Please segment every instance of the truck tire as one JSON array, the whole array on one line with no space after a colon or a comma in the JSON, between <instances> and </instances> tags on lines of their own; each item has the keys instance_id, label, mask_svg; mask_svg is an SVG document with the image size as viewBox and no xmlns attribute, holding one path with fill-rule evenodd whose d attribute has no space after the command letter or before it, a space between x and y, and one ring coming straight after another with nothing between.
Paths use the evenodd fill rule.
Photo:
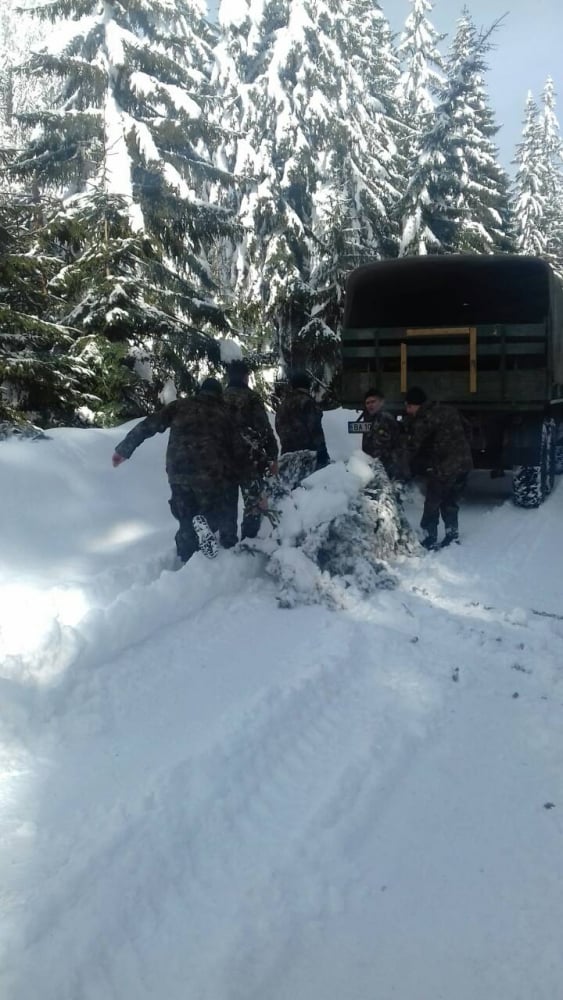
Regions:
<instances>
[{"instance_id":1,"label":"truck tire","mask_svg":"<svg viewBox=\"0 0 563 1000\"><path fill-rule=\"evenodd\" d=\"M556 424L555 439L555 474L559 475L563 474L563 421Z\"/></svg>"},{"instance_id":2,"label":"truck tire","mask_svg":"<svg viewBox=\"0 0 563 1000\"><path fill-rule=\"evenodd\" d=\"M542 477L541 464L521 466L516 468L513 475L512 494L514 504L524 508L534 508L539 507L543 500L542 483Z\"/></svg>"},{"instance_id":3,"label":"truck tire","mask_svg":"<svg viewBox=\"0 0 563 1000\"><path fill-rule=\"evenodd\" d=\"M544 498L552 492L555 482L556 450L556 426L553 419L545 420L542 430L542 490Z\"/></svg>"},{"instance_id":4,"label":"truck tire","mask_svg":"<svg viewBox=\"0 0 563 1000\"><path fill-rule=\"evenodd\" d=\"M556 432L555 423L551 418L543 422L541 430L541 440L538 457L539 461L537 465L526 465L518 467L514 472L513 481L513 500L516 505L527 508L537 508L552 491L555 479L555 438Z\"/></svg>"}]
</instances>

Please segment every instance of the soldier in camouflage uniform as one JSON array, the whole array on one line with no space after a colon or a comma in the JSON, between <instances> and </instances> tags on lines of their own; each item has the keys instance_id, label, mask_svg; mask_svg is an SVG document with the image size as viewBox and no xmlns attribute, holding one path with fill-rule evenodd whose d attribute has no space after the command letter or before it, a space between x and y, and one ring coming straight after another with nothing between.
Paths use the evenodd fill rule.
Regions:
<instances>
[{"instance_id":1,"label":"soldier in camouflage uniform","mask_svg":"<svg viewBox=\"0 0 563 1000\"><path fill-rule=\"evenodd\" d=\"M426 395L422 389L413 386L408 392L405 399L407 413L412 420L410 454L412 470L424 468L427 478L426 494L421 526L425 534L422 544L426 549L438 548L437 534L440 514L445 525L445 536L440 547L459 541L458 516L459 502L473 464L468 434L469 426L454 407L427 400Z\"/></svg>"},{"instance_id":2,"label":"soldier in camouflage uniform","mask_svg":"<svg viewBox=\"0 0 563 1000\"><path fill-rule=\"evenodd\" d=\"M380 460L390 478L394 478L398 475L401 464L400 454L401 446L401 435L399 425L393 416L383 410L384 396L381 390L373 388L367 391L364 398L364 410L360 418L362 422L371 423L371 429L362 434L362 450L369 455Z\"/></svg>"},{"instance_id":3,"label":"soldier in camouflage uniform","mask_svg":"<svg viewBox=\"0 0 563 1000\"><path fill-rule=\"evenodd\" d=\"M330 461L322 427L322 411L310 393L311 378L305 373L295 373L290 379L290 389L284 396L276 414L275 424L277 433L280 439L282 454L304 450L316 451L318 469L328 465Z\"/></svg>"},{"instance_id":4,"label":"soldier in camouflage uniform","mask_svg":"<svg viewBox=\"0 0 563 1000\"><path fill-rule=\"evenodd\" d=\"M258 475L253 481L242 477L239 481L244 503L244 509L241 530L241 538L253 538L257 535L261 521L261 509L258 503L260 497L264 495L263 474L277 475L278 446L264 405L259 395L248 386L249 374L249 367L243 360L234 360L227 367L228 385L224 392L224 399L231 413L233 421L244 440L248 442L254 454Z\"/></svg>"},{"instance_id":5,"label":"soldier in camouflage uniform","mask_svg":"<svg viewBox=\"0 0 563 1000\"><path fill-rule=\"evenodd\" d=\"M227 549L237 543L238 483L241 467L249 478L252 474L250 448L241 438L224 403L221 384L210 377L204 381L195 396L175 400L137 424L116 447L112 460L115 467L130 457L138 446L150 436L171 430L166 455L166 468L172 495L169 502L172 514L180 522L175 544L180 558L185 563L199 547L192 520L198 515L204 515L212 532L218 531L221 545Z\"/></svg>"}]
</instances>

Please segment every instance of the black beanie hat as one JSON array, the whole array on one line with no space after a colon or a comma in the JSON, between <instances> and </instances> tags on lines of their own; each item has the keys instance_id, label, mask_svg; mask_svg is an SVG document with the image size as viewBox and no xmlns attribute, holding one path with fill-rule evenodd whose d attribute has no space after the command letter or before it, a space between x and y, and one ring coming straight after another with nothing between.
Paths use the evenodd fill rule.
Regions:
<instances>
[{"instance_id":1,"label":"black beanie hat","mask_svg":"<svg viewBox=\"0 0 563 1000\"><path fill-rule=\"evenodd\" d=\"M379 388L375 387L370 387L364 395L364 401L371 397L374 398L385 399L383 391Z\"/></svg>"},{"instance_id":2,"label":"black beanie hat","mask_svg":"<svg viewBox=\"0 0 563 1000\"><path fill-rule=\"evenodd\" d=\"M303 389L307 390L310 389L311 383L311 378L306 371L296 371L291 374L289 378L290 387L297 389Z\"/></svg>"},{"instance_id":3,"label":"black beanie hat","mask_svg":"<svg viewBox=\"0 0 563 1000\"><path fill-rule=\"evenodd\" d=\"M427 398L426 394L422 388L415 386L408 390L405 399L406 404L421 405L426 402Z\"/></svg>"},{"instance_id":4,"label":"black beanie hat","mask_svg":"<svg viewBox=\"0 0 563 1000\"><path fill-rule=\"evenodd\" d=\"M227 375L231 385L242 385L247 376L250 374L250 368L246 361L242 359L236 359L227 364Z\"/></svg>"},{"instance_id":5,"label":"black beanie hat","mask_svg":"<svg viewBox=\"0 0 563 1000\"><path fill-rule=\"evenodd\" d=\"M199 392L201 393L213 395L218 397L222 396L222 385L217 379L210 377L204 380L199 387Z\"/></svg>"}]
</instances>

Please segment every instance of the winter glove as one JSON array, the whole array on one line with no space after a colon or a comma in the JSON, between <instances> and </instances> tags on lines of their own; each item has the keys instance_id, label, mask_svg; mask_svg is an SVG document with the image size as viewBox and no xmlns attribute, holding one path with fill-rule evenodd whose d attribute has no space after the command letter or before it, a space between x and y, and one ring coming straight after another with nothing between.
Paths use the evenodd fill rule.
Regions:
<instances>
[{"instance_id":1,"label":"winter glove","mask_svg":"<svg viewBox=\"0 0 563 1000\"><path fill-rule=\"evenodd\" d=\"M115 468L128 459L116 452L114 452L112 458L112 466Z\"/></svg>"}]
</instances>

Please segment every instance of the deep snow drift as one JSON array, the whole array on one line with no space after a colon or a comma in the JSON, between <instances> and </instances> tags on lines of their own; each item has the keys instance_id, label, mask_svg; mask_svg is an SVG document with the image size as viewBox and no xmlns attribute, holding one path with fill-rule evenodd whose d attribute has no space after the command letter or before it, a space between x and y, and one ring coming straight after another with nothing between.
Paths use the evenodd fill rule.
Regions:
<instances>
[{"instance_id":1,"label":"deep snow drift","mask_svg":"<svg viewBox=\"0 0 563 1000\"><path fill-rule=\"evenodd\" d=\"M463 544L438 553L395 558L396 588L366 593L343 586L338 610L319 604L279 609L277 585L260 554L224 552L212 563L199 556L176 572L164 471L164 438L151 439L121 469L111 469L111 452L124 430L51 431L49 440L0 442L0 604L1 714L0 994L4 1000L287 1000L476 1000L552 1000L559 995L563 966L560 938L563 909L561 591L563 490L559 487L540 510L522 511L505 501L508 489L476 473L460 518ZM346 434L346 412L325 415L329 452L339 464L358 442ZM328 487L304 490L303 504L335 512L334 478L330 470ZM406 508L416 526L422 501L414 494Z\"/></svg>"}]
</instances>

